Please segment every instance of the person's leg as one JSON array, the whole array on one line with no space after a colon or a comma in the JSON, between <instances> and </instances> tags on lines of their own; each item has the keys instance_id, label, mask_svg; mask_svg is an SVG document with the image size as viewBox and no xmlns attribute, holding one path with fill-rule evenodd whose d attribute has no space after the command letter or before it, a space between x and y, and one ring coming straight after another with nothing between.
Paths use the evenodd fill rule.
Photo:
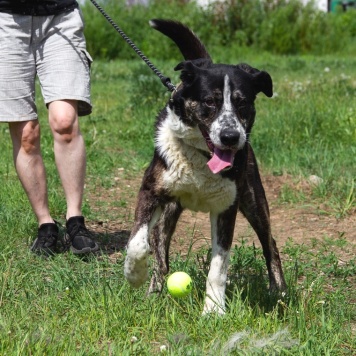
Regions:
<instances>
[{"instance_id":1,"label":"person's leg","mask_svg":"<svg viewBox=\"0 0 356 356\"><path fill-rule=\"evenodd\" d=\"M86 166L86 158L84 140L80 132L77 111L77 102L73 100L52 101L48 106L49 112L49 122L54 138L54 149L56 165L61 179L67 203L66 219L68 220L70 217L82 215L82 204Z\"/></svg>"},{"instance_id":2,"label":"person's leg","mask_svg":"<svg viewBox=\"0 0 356 356\"><path fill-rule=\"evenodd\" d=\"M40 128L38 120L20 122L9 122L10 133L13 145L13 152L14 164L19 178L27 195L39 225L37 237L32 245L31 250L35 253L48 256L55 252L59 231L50 214L49 210L45 168L41 155L40 144Z\"/></svg>"},{"instance_id":3,"label":"person's leg","mask_svg":"<svg viewBox=\"0 0 356 356\"><path fill-rule=\"evenodd\" d=\"M50 17L34 17L43 36L36 51L36 68L41 87L42 95L49 111L49 123L54 139L54 146L55 160L64 191L67 204L66 215L66 232L65 239L72 252L76 254L89 253L98 250L98 245L92 240L91 235L85 226L84 218L82 214L82 205L86 165L86 161L84 140L80 131L78 116L88 115L91 111L90 90L90 56L86 51L82 17L79 10L75 10Z\"/></svg>"},{"instance_id":4,"label":"person's leg","mask_svg":"<svg viewBox=\"0 0 356 356\"><path fill-rule=\"evenodd\" d=\"M77 100L58 100L48 103L49 115L49 121L54 139L54 149L56 165L61 179L67 203L66 221L67 236L71 251L76 254L84 254L97 251L99 247L92 239L91 235L85 226L84 218L82 215L82 205L86 167L86 158L84 141L79 128Z\"/></svg>"},{"instance_id":5,"label":"person's leg","mask_svg":"<svg viewBox=\"0 0 356 356\"><path fill-rule=\"evenodd\" d=\"M42 158L40 148L40 128L38 120L33 120L21 122L9 122L9 128L13 145L13 157L16 170L19 178L27 195L33 210L38 220L39 226L45 223L54 223L49 211L45 168Z\"/></svg>"}]
</instances>

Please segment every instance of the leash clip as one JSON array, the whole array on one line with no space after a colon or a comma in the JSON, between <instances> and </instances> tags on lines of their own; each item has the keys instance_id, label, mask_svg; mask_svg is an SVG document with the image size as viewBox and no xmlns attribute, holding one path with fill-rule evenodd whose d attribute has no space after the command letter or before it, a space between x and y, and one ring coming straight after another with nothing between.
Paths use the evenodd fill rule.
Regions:
<instances>
[{"instance_id":1,"label":"leash clip","mask_svg":"<svg viewBox=\"0 0 356 356\"><path fill-rule=\"evenodd\" d=\"M161 76L161 81L163 84L165 86L172 92L176 90L176 87L172 84L170 79L169 77Z\"/></svg>"}]
</instances>

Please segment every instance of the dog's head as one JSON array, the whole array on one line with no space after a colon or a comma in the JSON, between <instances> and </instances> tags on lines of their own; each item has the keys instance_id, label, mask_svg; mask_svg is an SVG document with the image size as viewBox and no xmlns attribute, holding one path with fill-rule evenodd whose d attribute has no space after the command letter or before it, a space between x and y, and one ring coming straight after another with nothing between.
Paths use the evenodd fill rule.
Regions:
<instances>
[{"instance_id":1,"label":"dog's head","mask_svg":"<svg viewBox=\"0 0 356 356\"><path fill-rule=\"evenodd\" d=\"M199 128L212 157L208 164L210 169L215 173L232 166L236 152L244 147L254 122L255 116L254 102L257 94L261 92L270 98L273 94L271 76L266 72L255 69L246 64L235 65L213 64L209 58L181 62L175 69L181 71L180 78L182 82L177 91L173 96L171 102L171 107L174 111L187 126Z\"/></svg>"},{"instance_id":2,"label":"dog's head","mask_svg":"<svg viewBox=\"0 0 356 356\"><path fill-rule=\"evenodd\" d=\"M246 64L233 65L213 64L210 56L202 42L189 28L178 22L168 20L156 19L150 21L151 26L173 40L183 54L185 61L177 65L175 69L181 71L180 78L182 82L172 96L170 107L186 128L193 128L198 134L198 140L191 138L192 130L186 130L180 126L179 137L184 139L181 134L187 134L188 139L211 153L212 157L208 164L211 170L215 173L232 166L236 152L244 147L254 122L255 116L254 102L257 94L262 92L269 97L273 96L272 81L270 75L266 72L257 70ZM179 127L175 122L175 127Z\"/></svg>"}]
</instances>

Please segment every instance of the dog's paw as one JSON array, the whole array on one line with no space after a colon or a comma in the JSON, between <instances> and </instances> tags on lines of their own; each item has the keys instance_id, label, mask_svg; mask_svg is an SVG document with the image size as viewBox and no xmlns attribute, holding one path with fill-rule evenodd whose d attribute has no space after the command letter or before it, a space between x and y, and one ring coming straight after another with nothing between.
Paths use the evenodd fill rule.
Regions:
<instances>
[{"instance_id":1,"label":"dog's paw","mask_svg":"<svg viewBox=\"0 0 356 356\"><path fill-rule=\"evenodd\" d=\"M152 276L149 287L146 294L148 296L157 295L161 294L163 289L164 283L164 277L161 275L157 273L158 272L154 270Z\"/></svg>"},{"instance_id":2,"label":"dog's paw","mask_svg":"<svg viewBox=\"0 0 356 356\"><path fill-rule=\"evenodd\" d=\"M138 288L147 281L148 277L149 277L148 272L148 258L149 250L148 246L145 248L140 249L132 248L128 248L124 266L124 274L127 280L133 288Z\"/></svg>"},{"instance_id":3,"label":"dog's paw","mask_svg":"<svg viewBox=\"0 0 356 356\"><path fill-rule=\"evenodd\" d=\"M149 252L150 248L147 239L147 232L145 229L141 229L133 238L129 243L127 247L127 253L124 266L124 273L125 277L133 288L139 288L143 283L147 281L148 277L148 260Z\"/></svg>"},{"instance_id":4,"label":"dog's paw","mask_svg":"<svg viewBox=\"0 0 356 356\"><path fill-rule=\"evenodd\" d=\"M213 300L208 296L205 298L205 302L202 314L204 316L212 314L224 315L225 313L225 307L224 302L221 302L219 303Z\"/></svg>"},{"instance_id":5,"label":"dog's paw","mask_svg":"<svg viewBox=\"0 0 356 356\"><path fill-rule=\"evenodd\" d=\"M125 260L124 273L125 277L129 283L133 288L138 288L144 284L148 279L149 275L148 274L148 257L140 259L130 258L128 255Z\"/></svg>"},{"instance_id":6,"label":"dog's paw","mask_svg":"<svg viewBox=\"0 0 356 356\"><path fill-rule=\"evenodd\" d=\"M286 294L287 292L287 286L285 281L283 275L281 277L275 280L272 280L270 281L269 292L271 295L280 295L282 296Z\"/></svg>"}]
</instances>

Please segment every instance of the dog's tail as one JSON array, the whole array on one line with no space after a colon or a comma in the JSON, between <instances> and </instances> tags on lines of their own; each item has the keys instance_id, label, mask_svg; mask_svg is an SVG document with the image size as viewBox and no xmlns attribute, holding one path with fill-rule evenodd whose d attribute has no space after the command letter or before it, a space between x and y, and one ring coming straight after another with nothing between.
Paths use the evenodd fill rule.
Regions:
<instances>
[{"instance_id":1,"label":"dog's tail","mask_svg":"<svg viewBox=\"0 0 356 356\"><path fill-rule=\"evenodd\" d=\"M159 19L154 19L149 22L151 26L155 29L159 31L174 41L180 50L183 55L185 60L193 60L203 58L211 60L211 58L205 47L197 36L187 27L181 23L176 21Z\"/></svg>"}]
</instances>

